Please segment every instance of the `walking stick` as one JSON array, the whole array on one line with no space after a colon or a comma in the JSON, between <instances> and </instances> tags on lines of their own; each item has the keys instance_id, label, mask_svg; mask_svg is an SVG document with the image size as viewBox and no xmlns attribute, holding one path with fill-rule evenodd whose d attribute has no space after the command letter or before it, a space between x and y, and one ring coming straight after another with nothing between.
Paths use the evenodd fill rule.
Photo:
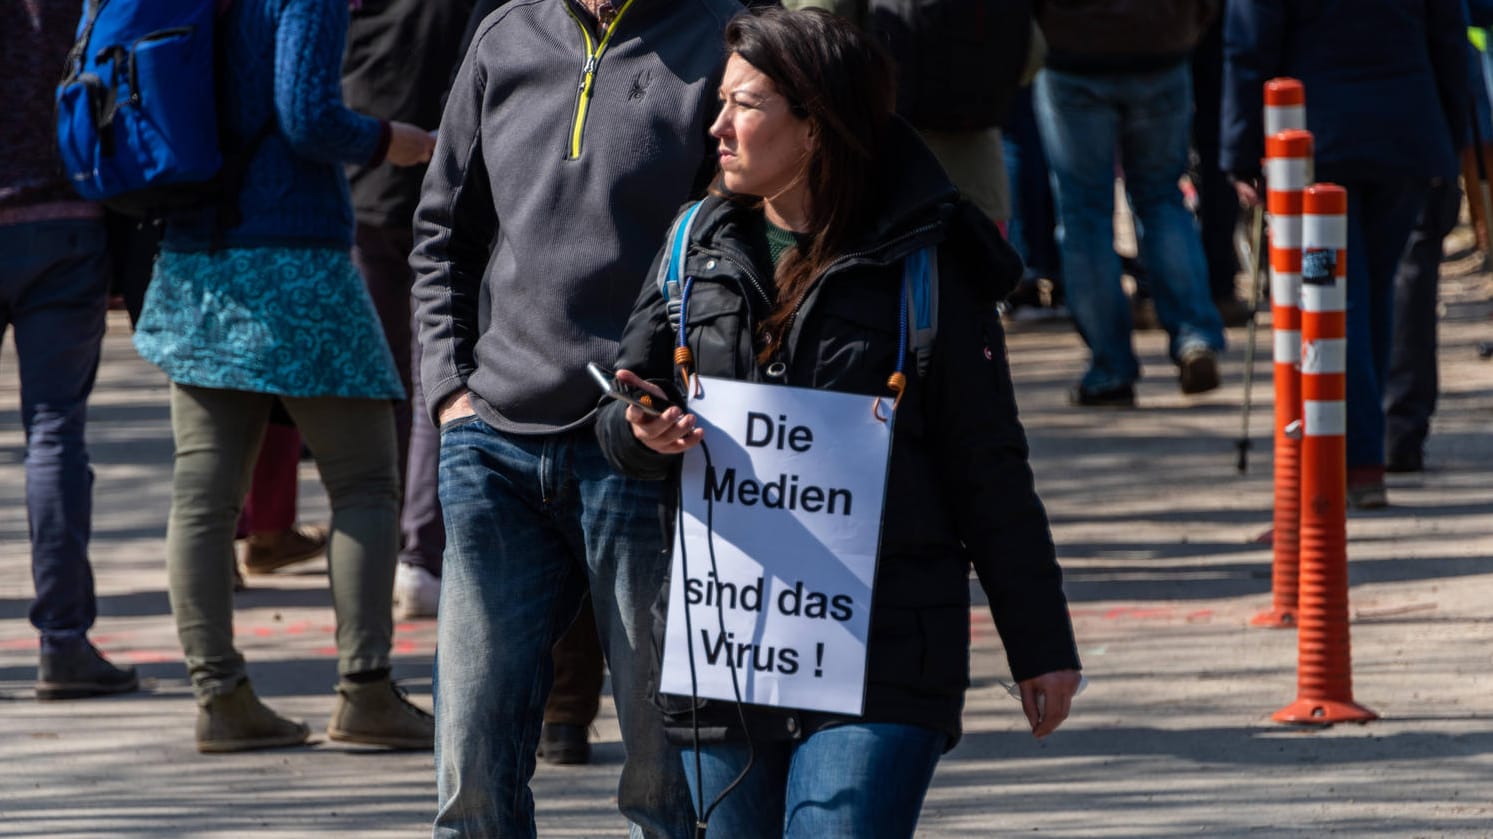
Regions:
<instances>
[{"instance_id":1,"label":"walking stick","mask_svg":"<svg viewBox=\"0 0 1493 839\"><path fill-rule=\"evenodd\" d=\"M1247 325L1247 342L1245 350L1244 389L1241 416L1241 435L1236 442L1237 455L1236 468L1240 474L1246 473L1248 466L1248 452L1251 447L1249 432L1249 418L1252 402L1252 390L1254 366L1256 351L1257 315L1263 285L1262 280L1263 263L1266 250L1264 223L1264 205L1262 197L1260 204L1255 204L1252 221L1251 239L1253 251L1251 257L1251 282L1249 296L1250 318Z\"/></svg>"}]
</instances>

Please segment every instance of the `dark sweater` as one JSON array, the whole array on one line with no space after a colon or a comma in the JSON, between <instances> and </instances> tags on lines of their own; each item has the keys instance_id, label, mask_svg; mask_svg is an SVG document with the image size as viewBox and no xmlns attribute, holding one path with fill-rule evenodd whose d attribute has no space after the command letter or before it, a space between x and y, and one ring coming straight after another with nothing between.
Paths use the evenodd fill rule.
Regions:
<instances>
[{"instance_id":1,"label":"dark sweater","mask_svg":"<svg viewBox=\"0 0 1493 839\"><path fill-rule=\"evenodd\" d=\"M278 246L351 247L353 220L344 164L380 161L387 146L387 129L379 120L350 111L341 100L340 71L348 18L347 0L236 0L218 24L226 30L224 64L232 70L223 85L228 133L224 146L244 146L273 120L274 130L257 146L237 200L242 223L225 231L221 244L229 247ZM213 245L214 213L203 212L169 222L163 247L173 250L202 250Z\"/></svg>"},{"instance_id":2,"label":"dark sweater","mask_svg":"<svg viewBox=\"0 0 1493 839\"><path fill-rule=\"evenodd\" d=\"M23 0L6 8L12 11L0 28L0 78L5 80L4 108L0 108L0 225L55 218L98 215L96 207L82 202L66 181L56 151L55 90L78 23L80 4L43 0Z\"/></svg>"},{"instance_id":3,"label":"dark sweater","mask_svg":"<svg viewBox=\"0 0 1493 839\"><path fill-rule=\"evenodd\" d=\"M342 92L348 108L377 118L407 122L431 131L437 128L451 77L462 56L458 46L472 8L472 0L364 0L352 10L342 71ZM373 166L355 166L348 169L354 212L358 223L387 228L410 229L426 167L396 167L386 162Z\"/></svg>"},{"instance_id":4,"label":"dark sweater","mask_svg":"<svg viewBox=\"0 0 1493 839\"><path fill-rule=\"evenodd\" d=\"M725 23L740 7L732 0L636 0L615 22L616 31L595 72L592 100L577 133L577 89L587 57L581 22L594 23L582 7L568 0L512 0L485 19L475 36L451 91L415 219L414 283L425 398L432 414L443 399L466 386L483 421L504 432L538 434L562 431L588 422L597 404L597 389L583 368L588 361L610 363L655 249L678 206L697 189L708 163L707 129L716 109Z\"/></svg>"},{"instance_id":5,"label":"dark sweater","mask_svg":"<svg viewBox=\"0 0 1493 839\"><path fill-rule=\"evenodd\" d=\"M1197 42L1218 13L1219 0L1037 0L1036 16L1047 42L1046 66L1058 71L1091 74L1154 71L1174 66L1188 59Z\"/></svg>"}]
</instances>

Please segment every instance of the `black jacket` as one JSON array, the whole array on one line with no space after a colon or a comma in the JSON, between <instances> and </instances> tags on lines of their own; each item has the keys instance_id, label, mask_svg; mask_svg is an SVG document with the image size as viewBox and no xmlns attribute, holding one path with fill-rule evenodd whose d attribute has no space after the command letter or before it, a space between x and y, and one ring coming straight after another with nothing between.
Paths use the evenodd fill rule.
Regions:
<instances>
[{"instance_id":1,"label":"black jacket","mask_svg":"<svg viewBox=\"0 0 1493 839\"><path fill-rule=\"evenodd\" d=\"M909 388L896 415L869 641L865 720L937 727L957 741L968 674L970 619L969 567L974 564L1017 680L1079 665L1045 512L1035 492L994 303L1020 275L1020 261L987 218L957 197L943 172L905 124L896 123L886 152L878 221L811 289L786 338L784 384L882 396L897 353L903 256L937 242L940 274L938 334L926 379L908 361ZM720 197L710 197L695 220L685 274L694 277L688 316L688 338L699 374L761 382L767 377L754 359L752 331L771 305L754 287L771 282L772 270L749 243L756 210ZM652 280L645 287L621 340L618 365L653 380L670 380L674 342L661 295ZM637 442L627 425L622 403L609 403L597 421L598 438L614 465L632 476L677 479L677 458L658 455ZM796 737L843 717L753 707L748 721L752 737ZM738 736L735 710L727 703L704 703L700 717L707 736ZM660 696L676 736L688 732L687 702ZM664 513L666 534L673 535L673 506Z\"/></svg>"},{"instance_id":2,"label":"black jacket","mask_svg":"<svg viewBox=\"0 0 1493 839\"><path fill-rule=\"evenodd\" d=\"M1046 66L1056 70L1078 73L1099 73L1147 72L1164 69L1185 62L1220 10L1220 0L1036 0L1036 16L1047 42Z\"/></svg>"},{"instance_id":3,"label":"black jacket","mask_svg":"<svg viewBox=\"0 0 1493 839\"><path fill-rule=\"evenodd\" d=\"M365 0L350 10L346 52L342 72L343 98L349 108L382 119L404 121L432 131L438 126L452 74L462 57L461 38L472 7L472 0ZM406 231L410 228L426 166L402 167L383 162L373 167L349 167L348 173L356 219L363 224Z\"/></svg>"}]
</instances>

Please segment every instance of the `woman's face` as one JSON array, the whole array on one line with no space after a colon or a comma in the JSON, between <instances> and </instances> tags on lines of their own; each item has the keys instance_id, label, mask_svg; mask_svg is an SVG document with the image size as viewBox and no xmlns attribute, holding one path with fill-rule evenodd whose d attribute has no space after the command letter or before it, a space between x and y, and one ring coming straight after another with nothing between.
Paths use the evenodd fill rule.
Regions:
<instances>
[{"instance_id":1,"label":"woman's face","mask_svg":"<svg viewBox=\"0 0 1493 839\"><path fill-rule=\"evenodd\" d=\"M787 100L769 79L737 54L732 54L727 62L720 91L721 110L709 133L718 140L719 161L725 188L735 193L758 196L773 202L789 202L796 192L807 192L801 177L812 146L810 121L793 115Z\"/></svg>"}]
</instances>

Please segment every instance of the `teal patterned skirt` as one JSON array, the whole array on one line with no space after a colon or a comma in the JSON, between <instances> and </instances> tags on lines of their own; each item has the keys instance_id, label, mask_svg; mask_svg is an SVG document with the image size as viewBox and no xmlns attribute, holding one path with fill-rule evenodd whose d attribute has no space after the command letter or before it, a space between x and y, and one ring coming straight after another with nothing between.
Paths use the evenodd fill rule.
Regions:
<instances>
[{"instance_id":1,"label":"teal patterned skirt","mask_svg":"<svg viewBox=\"0 0 1493 839\"><path fill-rule=\"evenodd\" d=\"M295 397L343 397L399 400L405 395L376 311L347 250L261 247L202 252L163 251L158 258L133 343L142 357L161 368L173 382L193 386L267 393Z\"/></svg>"}]
</instances>

